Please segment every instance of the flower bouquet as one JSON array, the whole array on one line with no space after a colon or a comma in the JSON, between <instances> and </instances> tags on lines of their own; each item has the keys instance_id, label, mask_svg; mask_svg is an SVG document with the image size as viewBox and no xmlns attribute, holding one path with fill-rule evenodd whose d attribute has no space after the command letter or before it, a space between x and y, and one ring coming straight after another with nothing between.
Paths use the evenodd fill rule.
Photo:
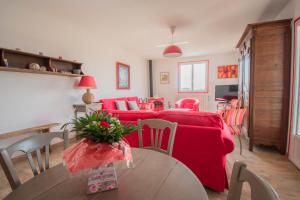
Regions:
<instances>
[{"instance_id":1,"label":"flower bouquet","mask_svg":"<svg viewBox=\"0 0 300 200\"><path fill-rule=\"evenodd\" d=\"M113 161L126 160L128 168L133 160L129 144L124 141L123 136L137 130L137 126L121 124L119 120L106 112L94 112L74 120L70 123L66 123L61 127L64 128L68 125L73 125L72 131L76 131L76 137L81 139L79 143L74 144L63 152L63 159L67 168L72 174L83 170L88 170L88 193L92 193L117 188L116 174L113 165Z\"/></svg>"}]
</instances>

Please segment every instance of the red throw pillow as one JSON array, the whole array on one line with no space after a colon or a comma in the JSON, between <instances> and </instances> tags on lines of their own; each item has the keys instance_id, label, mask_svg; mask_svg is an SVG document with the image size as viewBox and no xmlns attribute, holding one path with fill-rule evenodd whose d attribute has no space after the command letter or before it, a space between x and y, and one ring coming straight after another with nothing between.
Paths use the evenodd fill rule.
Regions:
<instances>
[{"instance_id":1,"label":"red throw pillow","mask_svg":"<svg viewBox=\"0 0 300 200\"><path fill-rule=\"evenodd\" d=\"M102 109L106 109L104 110L108 109L115 110L117 109L115 103L115 99L102 99L98 102L102 103Z\"/></svg>"}]
</instances>

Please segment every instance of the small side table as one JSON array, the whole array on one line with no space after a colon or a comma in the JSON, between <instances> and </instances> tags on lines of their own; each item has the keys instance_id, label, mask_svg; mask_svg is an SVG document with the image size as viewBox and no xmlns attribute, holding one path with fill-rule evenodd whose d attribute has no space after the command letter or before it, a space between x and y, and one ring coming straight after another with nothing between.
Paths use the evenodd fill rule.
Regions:
<instances>
[{"instance_id":1,"label":"small side table","mask_svg":"<svg viewBox=\"0 0 300 200\"><path fill-rule=\"evenodd\" d=\"M73 106L75 118L77 118L79 112L85 113L94 112L92 111L102 110L102 103L93 103L91 104L74 104Z\"/></svg>"}]
</instances>

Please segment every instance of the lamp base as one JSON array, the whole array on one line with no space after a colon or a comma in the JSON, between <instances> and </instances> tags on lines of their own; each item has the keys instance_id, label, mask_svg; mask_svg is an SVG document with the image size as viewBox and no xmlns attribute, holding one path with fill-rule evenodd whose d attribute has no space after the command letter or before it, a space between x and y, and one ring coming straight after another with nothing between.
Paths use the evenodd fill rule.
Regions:
<instances>
[{"instance_id":1,"label":"lamp base","mask_svg":"<svg viewBox=\"0 0 300 200\"><path fill-rule=\"evenodd\" d=\"M90 94L90 89L87 89L87 92L82 96L82 100L85 104L89 104L93 103L94 99L94 96L91 92Z\"/></svg>"}]
</instances>

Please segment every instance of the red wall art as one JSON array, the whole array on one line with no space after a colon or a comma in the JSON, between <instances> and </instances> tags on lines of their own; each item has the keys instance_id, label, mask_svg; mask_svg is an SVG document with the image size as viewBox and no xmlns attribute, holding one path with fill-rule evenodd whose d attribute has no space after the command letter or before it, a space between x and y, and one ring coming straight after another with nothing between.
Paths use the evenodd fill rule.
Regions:
<instances>
[{"instance_id":1,"label":"red wall art","mask_svg":"<svg viewBox=\"0 0 300 200\"><path fill-rule=\"evenodd\" d=\"M226 65L222 66L218 66L218 79L233 78L238 78L238 65Z\"/></svg>"}]
</instances>

